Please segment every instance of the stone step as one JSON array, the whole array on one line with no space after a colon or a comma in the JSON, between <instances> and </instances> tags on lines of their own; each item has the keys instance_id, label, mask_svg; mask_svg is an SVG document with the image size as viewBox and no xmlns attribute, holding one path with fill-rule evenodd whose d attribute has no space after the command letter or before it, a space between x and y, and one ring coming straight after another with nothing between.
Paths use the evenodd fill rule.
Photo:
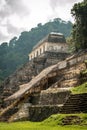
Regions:
<instances>
[{"instance_id":1,"label":"stone step","mask_svg":"<svg viewBox=\"0 0 87 130\"><path fill-rule=\"evenodd\" d=\"M8 121L8 120L12 115L18 111L18 108L16 106L15 108L8 111L9 112L4 114L6 115L3 115L1 118L0 116L0 121Z\"/></svg>"},{"instance_id":2,"label":"stone step","mask_svg":"<svg viewBox=\"0 0 87 130\"><path fill-rule=\"evenodd\" d=\"M66 101L66 104L79 104L83 102L87 102L87 98L86 100L81 100L77 99L79 100L76 99L72 100L68 101L70 100Z\"/></svg>"},{"instance_id":3,"label":"stone step","mask_svg":"<svg viewBox=\"0 0 87 130\"><path fill-rule=\"evenodd\" d=\"M82 95L84 94L74 94L76 95L71 95L69 99L77 99L82 98L87 99L87 94Z\"/></svg>"},{"instance_id":4,"label":"stone step","mask_svg":"<svg viewBox=\"0 0 87 130\"><path fill-rule=\"evenodd\" d=\"M65 114L74 113L82 113L80 112L84 113L87 113L87 109L85 110L78 109L72 110L73 109L69 110L62 111L59 113L67 113Z\"/></svg>"},{"instance_id":5,"label":"stone step","mask_svg":"<svg viewBox=\"0 0 87 130\"><path fill-rule=\"evenodd\" d=\"M87 94L86 93L84 94L71 95L64 105L61 110L62 113L70 113L73 112L71 113L75 112L73 113L77 112L81 112L79 111L83 112L87 112Z\"/></svg>"},{"instance_id":6,"label":"stone step","mask_svg":"<svg viewBox=\"0 0 87 130\"><path fill-rule=\"evenodd\" d=\"M70 111L76 111L74 110L81 111L85 111L86 110L87 112L87 108L83 108L77 107L79 108L75 107L77 108L67 108L62 110L62 112L65 111L69 112ZM86 105L86 107L87 107L87 106Z\"/></svg>"},{"instance_id":7,"label":"stone step","mask_svg":"<svg viewBox=\"0 0 87 130\"><path fill-rule=\"evenodd\" d=\"M69 100L65 102L68 104L69 102L69 104L72 103L70 104L75 103L81 103L85 101L86 103L87 99L80 99L82 100L76 99L70 99L70 102Z\"/></svg>"},{"instance_id":8,"label":"stone step","mask_svg":"<svg viewBox=\"0 0 87 130\"><path fill-rule=\"evenodd\" d=\"M73 106L80 105L80 106L84 104L87 105L87 100L83 103L84 102L76 103L65 103L64 106Z\"/></svg>"},{"instance_id":9,"label":"stone step","mask_svg":"<svg viewBox=\"0 0 87 130\"><path fill-rule=\"evenodd\" d=\"M79 78L79 74L78 73L74 73L70 72L71 73L67 73L63 74L64 79L66 80L75 78Z\"/></svg>"},{"instance_id":10,"label":"stone step","mask_svg":"<svg viewBox=\"0 0 87 130\"><path fill-rule=\"evenodd\" d=\"M65 80L61 80L63 81L59 83L60 88L61 87L65 87L63 88L67 87L70 87L77 86L77 85L79 82L78 78L72 78L74 79Z\"/></svg>"},{"instance_id":11,"label":"stone step","mask_svg":"<svg viewBox=\"0 0 87 130\"><path fill-rule=\"evenodd\" d=\"M87 104L86 104L83 106L79 105L75 106L77 105L73 106L67 106L61 107L64 109L69 108L73 108L71 109L76 108L84 108L87 107ZM87 109L87 108L86 108L86 109Z\"/></svg>"}]
</instances>

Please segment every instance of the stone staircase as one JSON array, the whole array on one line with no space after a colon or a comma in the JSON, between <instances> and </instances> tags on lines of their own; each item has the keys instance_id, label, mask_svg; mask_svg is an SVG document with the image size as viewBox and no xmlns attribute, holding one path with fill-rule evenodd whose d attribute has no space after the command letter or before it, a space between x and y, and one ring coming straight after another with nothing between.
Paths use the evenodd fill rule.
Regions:
<instances>
[{"instance_id":1,"label":"stone staircase","mask_svg":"<svg viewBox=\"0 0 87 130\"><path fill-rule=\"evenodd\" d=\"M87 111L87 93L83 93L85 94L75 94L71 95L63 106L60 112L63 113L77 113L82 112L86 113Z\"/></svg>"},{"instance_id":2,"label":"stone staircase","mask_svg":"<svg viewBox=\"0 0 87 130\"><path fill-rule=\"evenodd\" d=\"M15 108L8 111L8 112L3 115L0 119L0 121L8 121L9 118L14 114L18 112L18 107L13 107Z\"/></svg>"},{"instance_id":3,"label":"stone staircase","mask_svg":"<svg viewBox=\"0 0 87 130\"><path fill-rule=\"evenodd\" d=\"M23 107L21 107L21 109L16 113L9 117L8 120L9 122L21 120L39 121L41 121L49 117L50 115L58 113L68 114L72 113L70 114L74 113L72 114L77 113L87 113L87 93L83 93L85 94L72 94L69 96L68 94L65 104L61 103L63 104L58 104L58 103L56 98L57 105L56 103L55 105L53 100L51 104L50 101L46 101L46 103L44 103L44 101L39 104L35 105L31 105L30 103L28 106L28 103L25 103ZM61 102L63 102L62 100Z\"/></svg>"}]
</instances>

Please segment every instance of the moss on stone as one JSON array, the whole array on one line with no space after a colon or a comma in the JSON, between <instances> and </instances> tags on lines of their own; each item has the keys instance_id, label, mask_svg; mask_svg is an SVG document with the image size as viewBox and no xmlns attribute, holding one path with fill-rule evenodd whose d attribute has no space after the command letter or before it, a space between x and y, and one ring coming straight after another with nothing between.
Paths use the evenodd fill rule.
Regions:
<instances>
[{"instance_id":1,"label":"moss on stone","mask_svg":"<svg viewBox=\"0 0 87 130\"><path fill-rule=\"evenodd\" d=\"M85 83L71 89L71 92L74 94L81 94L79 93L83 94L81 93L87 93L87 82L85 82Z\"/></svg>"}]
</instances>

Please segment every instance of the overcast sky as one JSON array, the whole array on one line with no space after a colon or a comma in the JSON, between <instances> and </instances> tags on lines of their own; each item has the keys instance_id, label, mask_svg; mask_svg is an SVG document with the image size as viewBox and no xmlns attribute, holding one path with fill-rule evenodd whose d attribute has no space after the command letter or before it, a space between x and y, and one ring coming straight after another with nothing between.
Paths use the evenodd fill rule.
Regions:
<instances>
[{"instance_id":1,"label":"overcast sky","mask_svg":"<svg viewBox=\"0 0 87 130\"><path fill-rule=\"evenodd\" d=\"M0 43L10 40L12 37L17 36L21 33L20 32L27 30L29 30L33 27L34 27L39 23L43 23L48 22L48 21L53 19L54 18L60 18L66 21L70 20L71 21L73 20L71 16L70 11L75 2L80 2L83 0L0 0Z\"/></svg>"}]
</instances>

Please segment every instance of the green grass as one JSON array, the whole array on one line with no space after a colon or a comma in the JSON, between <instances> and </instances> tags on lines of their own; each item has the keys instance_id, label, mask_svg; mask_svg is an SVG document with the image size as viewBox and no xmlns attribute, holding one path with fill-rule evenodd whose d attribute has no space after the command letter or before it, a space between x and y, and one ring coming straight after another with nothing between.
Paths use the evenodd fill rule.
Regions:
<instances>
[{"instance_id":1,"label":"green grass","mask_svg":"<svg viewBox=\"0 0 87 130\"><path fill-rule=\"evenodd\" d=\"M81 73L82 75L87 74L87 68L85 71L84 69Z\"/></svg>"},{"instance_id":2,"label":"green grass","mask_svg":"<svg viewBox=\"0 0 87 130\"><path fill-rule=\"evenodd\" d=\"M61 124L61 120L67 116L71 116L72 115L70 114L66 115L67 114L55 114L57 115L53 115L51 116L47 119L41 122L36 122L38 123L34 122L28 122L30 121L21 122L7 123L0 123L0 130L87 130L87 114L71 114L73 115L75 115L79 116L83 119L83 123L79 125L73 125L63 126L59 124Z\"/></svg>"},{"instance_id":3,"label":"green grass","mask_svg":"<svg viewBox=\"0 0 87 130\"><path fill-rule=\"evenodd\" d=\"M85 83L79 86L72 88L71 91L74 95L75 94L87 93L87 82L85 82Z\"/></svg>"},{"instance_id":4,"label":"green grass","mask_svg":"<svg viewBox=\"0 0 87 130\"><path fill-rule=\"evenodd\" d=\"M0 130L87 130L87 127L85 126L43 126L37 123L24 122L21 122L17 123L13 123L9 124L1 123L0 126Z\"/></svg>"},{"instance_id":5,"label":"green grass","mask_svg":"<svg viewBox=\"0 0 87 130\"><path fill-rule=\"evenodd\" d=\"M82 119L82 121L80 125L87 125L87 114L85 113L85 114L84 113L80 113L80 114L55 114L51 116L47 119L42 122L42 125L57 126L57 125L63 125L62 120L67 117L66 116L77 116L77 117L80 117ZM73 125L75 125L73 124ZM73 122L72 122L73 123Z\"/></svg>"}]
</instances>

